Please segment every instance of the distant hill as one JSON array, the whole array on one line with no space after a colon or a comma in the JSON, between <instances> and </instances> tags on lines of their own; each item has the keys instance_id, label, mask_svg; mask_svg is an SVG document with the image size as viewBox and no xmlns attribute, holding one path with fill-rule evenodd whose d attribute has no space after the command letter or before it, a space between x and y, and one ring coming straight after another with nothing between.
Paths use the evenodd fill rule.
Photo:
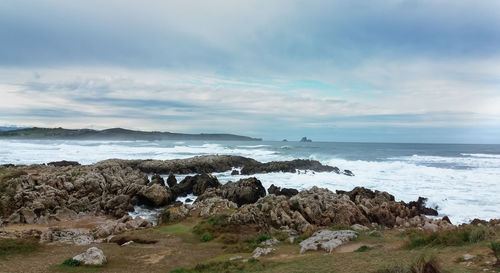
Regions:
<instances>
[{"instance_id":1,"label":"distant hill","mask_svg":"<svg viewBox=\"0 0 500 273\"><path fill-rule=\"evenodd\" d=\"M14 130L23 129L27 127L23 127L9 126L0 126L0 131L10 131Z\"/></svg>"},{"instance_id":2,"label":"distant hill","mask_svg":"<svg viewBox=\"0 0 500 273\"><path fill-rule=\"evenodd\" d=\"M4 131L0 131L0 138L7 139L53 139L76 140L220 140L243 141L261 141L261 138L255 138L230 134L188 134L165 132L159 132L155 131L151 132L129 130L121 128L115 128L102 130L82 129L47 128L42 128L35 127L31 128L27 128Z\"/></svg>"}]
</instances>

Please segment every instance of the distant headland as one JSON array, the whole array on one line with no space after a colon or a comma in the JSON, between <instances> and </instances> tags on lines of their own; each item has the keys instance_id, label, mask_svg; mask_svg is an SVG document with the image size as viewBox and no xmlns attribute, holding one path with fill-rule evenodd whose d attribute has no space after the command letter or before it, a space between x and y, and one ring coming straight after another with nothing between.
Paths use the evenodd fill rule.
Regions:
<instances>
[{"instance_id":1,"label":"distant headland","mask_svg":"<svg viewBox=\"0 0 500 273\"><path fill-rule=\"evenodd\" d=\"M102 130L84 129L45 128L34 127L11 130L0 131L0 139L41 139L39 140L50 139L79 140L218 140L241 141L262 141L262 138L255 138L231 134L207 134L203 133L197 134L191 134L151 131L138 131L119 128L114 128Z\"/></svg>"}]
</instances>

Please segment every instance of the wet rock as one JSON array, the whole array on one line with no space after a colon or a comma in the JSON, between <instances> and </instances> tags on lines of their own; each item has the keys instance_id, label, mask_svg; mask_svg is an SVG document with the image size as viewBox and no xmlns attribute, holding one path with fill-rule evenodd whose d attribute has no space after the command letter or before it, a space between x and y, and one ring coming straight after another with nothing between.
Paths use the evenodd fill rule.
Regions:
<instances>
[{"instance_id":1,"label":"wet rock","mask_svg":"<svg viewBox=\"0 0 500 273\"><path fill-rule=\"evenodd\" d=\"M171 188L177 184L177 180L172 172L169 173L169 174L166 182L169 187Z\"/></svg>"},{"instance_id":2,"label":"wet rock","mask_svg":"<svg viewBox=\"0 0 500 273\"><path fill-rule=\"evenodd\" d=\"M300 141L301 142L312 142L312 140L307 138L308 137L302 137Z\"/></svg>"},{"instance_id":3,"label":"wet rock","mask_svg":"<svg viewBox=\"0 0 500 273\"><path fill-rule=\"evenodd\" d=\"M425 205L428 199L423 197L419 197L417 201L413 201L408 203L408 207L412 208L415 207L419 213L420 214L424 215L428 215L437 216L438 214L437 210L435 209L426 207Z\"/></svg>"},{"instance_id":4,"label":"wet rock","mask_svg":"<svg viewBox=\"0 0 500 273\"><path fill-rule=\"evenodd\" d=\"M178 196L185 196L191 194L200 195L204 193L206 189L211 188L218 188L221 184L214 175L204 173L206 174L197 175L193 176L188 176L178 184L172 187L172 191Z\"/></svg>"},{"instance_id":5,"label":"wet rock","mask_svg":"<svg viewBox=\"0 0 500 273\"><path fill-rule=\"evenodd\" d=\"M231 173L231 175L240 175L240 171L236 170L233 170Z\"/></svg>"},{"instance_id":6,"label":"wet rock","mask_svg":"<svg viewBox=\"0 0 500 273\"><path fill-rule=\"evenodd\" d=\"M340 230L336 231L326 230L321 230L316 232L310 237L300 243L301 248L300 253L310 250L318 250L319 247L330 253L334 249L347 242L353 239L357 238L357 233L351 230Z\"/></svg>"},{"instance_id":7,"label":"wet rock","mask_svg":"<svg viewBox=\"0 0 500 273\"><path fill-rule=\"evenodd\" d=\"M295 189L289 188L282 188L278 187L273 184L268 188L268 192L269 194L282 195L289 197L291 197L299 193L299 191Z\"/></svg>"},{"instance_id":8,"label":"wet rock","mask_svg":"<svg viewBox=\"0 0 500 273\"><path fill-rule=\"evenodd\" d=\"M73 259L78 261L82 264L85 265L89 265L98 266L106 264L107 260L102 250L96 247L92 247L88 249L87 250L87 251L78 255L74 256Z\"/></svg>"},{"instance_id":9,"label":"wet rock","mask_svg":"<svg viewBox=\"0 0 500 273\"><path fill-rule=\"evenodd\" d=\"M297 169L302 170L311 170L321 172L334 172L338 173L340 172L338 168L324 165L317 161L313 160L296 159L291 161L276 161L265 163L256 164L249 166L244 166L241 170L241 175L249 175L259 173L285 172L295 173Z\"/></svg>"},{"instance_id":10,"label":"wet rock","mask_svg":"<svg viewBox=\"0 0 500 273\"><path fill-rule=\"evenodd\" d=\"M442 219L442 221L444 221L450 224L452 224L451 221L448 216L444 216Z\"/></svg>"},{"instance_id":11,"label":"wet rock","mask_svg":"<svg viewBox=\"0 0 500 273\"><path fill-rule=\"evenodd\" d=\"M61 160L63 161L58 161L46 163L48 164L46 165L58 167L77 166L81 166L79 165L81 164L75 161L71 161Z\"/></svg>"},{"instance_id":12,"label":"wet rock","mask_svg":"<svg viewBox=\"0 0 500 273\"><path fill-rule=\"evenodd\" d=\"M148 185L148 186L154 184L158 184L162 186L166 185L165 184L165 182L162 176L161 178L161 175L157 174L153 174L151 180L151 181Z\"/></svg>"},{"instance_id":13,"label":"wet rock","mask_svg":"<svg viewBox=\"0 0 500 273\"><path fill-rule=\"evenodd\" d=\"M353 176L355 175L351 172L353 171L348 170L344 170L343 173L345 175L349 176Z\"/></svg>"},{"instance_id":14,"label":"wet rock","mask_svg":"<svg viewBox=\"0 0 500 273\"><path fill-rule=\"evenodd\" d=\"M188 197L185 201L186 203L190 203L194 201L193 200L189 198Z\"/></svg>"},{"instance_id":15,"label":"wet rock","mask_svg":"<svg viewBox=\"0 0 500 273\"><path fill-rule=\"evenodd\" d=\"M215 197L220 197L231 201L235 203L239 206L246 204L254 203L261 197L266 196L266 191L262 184L259 180L254 177L250 178L242 179L236 182L229 182L225 184L218 188L213 188L208 190L197 198L196 202L202 201L202 200Z\"/></svg>"}]
</instances>

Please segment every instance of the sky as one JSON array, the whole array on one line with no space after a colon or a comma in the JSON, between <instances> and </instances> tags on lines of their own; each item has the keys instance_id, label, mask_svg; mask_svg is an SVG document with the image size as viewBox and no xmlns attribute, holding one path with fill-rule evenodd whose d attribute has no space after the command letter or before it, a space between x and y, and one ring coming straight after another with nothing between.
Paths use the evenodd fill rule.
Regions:
<instances>
[{"instance_id":1,"label":"sky","mask_svg":"<svg viewBox=\"0 0 500 273\"><path fill-rule=\"evenodd\" d=\"M2 0L0 4L0 125L104 129L115 127L134 129L194 133L233 133L273 140L299 140L303 135L318 141L473 143L500 143L500 1L380 0L327 1L311 0L242 1L222 0L209 1L53 0Z\"/></svg>"}]
</instances>

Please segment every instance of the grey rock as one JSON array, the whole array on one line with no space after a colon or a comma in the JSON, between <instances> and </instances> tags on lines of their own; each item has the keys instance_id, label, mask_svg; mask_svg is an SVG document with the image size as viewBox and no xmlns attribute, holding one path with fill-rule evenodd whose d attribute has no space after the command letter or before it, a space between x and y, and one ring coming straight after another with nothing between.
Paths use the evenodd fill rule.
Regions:
<instances>
[{"instance_id":1,"label":"grey rock","mask_svg":"<svg viewBox=\"0 0 500 273\"><path fill-rule=\"evenodd\" d=\"M140 203L143 203L148 205L159 206L165 205L169 203L174 199L172 194L169 189L165 187L158 184L153 184L153 185L146 187L143 188L138 194L140 198Z\"/></svg>"},{"instance_id":2,"label":"grey rock","mask_svg":"<svg viewBox=\"0 0 500 273\"><path fill-rule=\"evenodd\" d=\"M231 257L230 256L229 261L240 260L244 258L241 256L233 256L235 257Z\"/></svg>"},{"instance_id":3,"label":"grey rock","mask_svg":"<svg viewBox=\"0 0 500 273\"><path fill-rule=\"evenodd\" d=\"M476 256L474 255L468 254L464 254L463 257L464 260L467 261L472 259Z\"/></svg>"},{"instance_id":4,"label":"grey rock","mask_svg":"<svg viewBox=\"0 0 500 273\"><path fill-rule=\"evenodd\" d=\"M343 244L353 239L357 238L357 233L351 230L340 230L336 231L326 230L321 230L316 232L310 237L300 243L301 248L300 253L310 250L318 250L319 247L330 253L334 249Z\"/></svg>"},{"instance_id":5,"label":"grey rock","mask_svg":"<svg viewBox=\"0 0 500 273\"><path fill-rule=\"evenodd\" d=\"M81 264L86 265L92 265L97 266L106 264L107 260L102 250L96 247L91 247L85 252L80 254L73 257L74 260L78 260Z\"/></svg>"},{"instance_id":6,"label":"grey rock","mask_svg":"<svg viewBox=\"0 0 500 273\"><path fill-rule=\"evenodd\" d=\"M351 225L351 227L353 230L360 231L365 231L369 230L369 228L363 225L357 224L353 224L355 225Z\"/></svg>"},{"instance_id":7,"label":"grey rock","mask_svg":"<svg viewBox=\"0 0 500 273\"><path fill-rule=\"evenodd\" d=\"M261 245L266 246L273 246L279 244L279 240L275 239L276 238L273 238L269 239L261 243Z\"/></svg>"},{"instance_id":8,"label":"grey rock","mask_svg":"<svg viewBox=\"0 0 500 273\"><path fill-rule=\"evenodd\" d=\"M437 232L439 230L439 226L435 224L431 223L425 223L423 227L424 232L425 231L432 232Z\"/></svg>"},{"instance_id":9,"label":"grey rock","mask_svg":"<svg viewBox=\"0 0 500 273\"><path fill-rule=\"evenodd\" d=\"M264 248L258 247L253 251L252 256L254 259L258 259L259 257L267 255L276 250L273 248Z\"/></svg>"}]
</instances>

